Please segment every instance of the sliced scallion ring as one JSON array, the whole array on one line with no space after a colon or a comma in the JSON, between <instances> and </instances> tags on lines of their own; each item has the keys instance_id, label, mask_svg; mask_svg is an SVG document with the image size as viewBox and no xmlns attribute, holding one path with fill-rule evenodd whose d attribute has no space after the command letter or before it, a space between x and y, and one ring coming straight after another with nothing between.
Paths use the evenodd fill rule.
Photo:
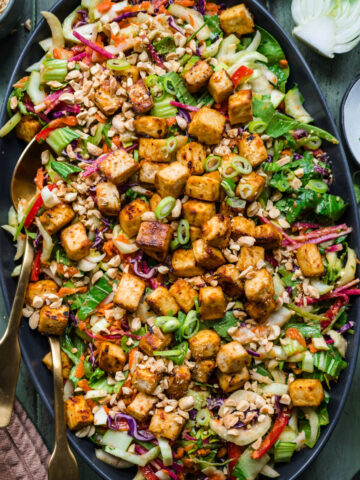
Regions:
<instances>
[{"instance_id":1,"label":"sliced scallion ring","mask_svg":"<svg viewBox=\"0 0 360 480\"><path fill-rule=\"evenodd\" d=\"M223 159L219 156L215 155L210 155L206 158L205 163L205 170L208 172L212 172L218 170L219 166L220 167L222 160Z\"/></svg>"},{"instance_id":2,"label":"sliced scallion ring","mask_svg":"<svg viewBox=\"0 0 360 480\"><path fill-rule=\"evenodd\" d=\"M231 164L232 168L238 173L244 175L250 174L252 170L252 166L250 162L245 158L240 156L237 156L232 159Z\"/></svg>"},{"instance_id":3,"label":"sliced scallion ring","mask_svg":"<svg viewBox=\"0 0 360 480\"><path fill-rule=\"evenodd\" d=\"M176 202L176 199L170 196L169 196L162 199L157 206L154 213L157 219L160 220L165 218L170 214L174 207Z\"/></svg>"},{"instance_id":4,"label":"sliced scallion ring","mask_svg":"<svg viewBox=\"0 0 360 480\"><path fill-rule=\"evenodd\" d=\"M233 197L231 198L227 198L226 200L226 204L231 207L233 208L240 209L245 209L246 205L246 201L237 197Z\"/></svg>"},{"instance_id":5,"label":"sliced scallion ring","mask_svg":"<svg viewBox=\"0 0 360 480\"><path fill-rule=\"evenodd\" d=\"M163 85L165 91L171 95L175 95L176 94L176 90L172 81L170 78L164 78Z\"/></svg>"},{"instance_id":6,"label":"sliced scallion ring","mask_svg":"<svg viewBox=\"0 0 360 480\"><path fill-rule=\"evenodd\" d=\"M276 187L280 192L284 192L288 190L290 186L289 182L288 180L284 178L280 178L276 183Z\"/></svg>"},{"instance_id":7,"label":"sliced scallion ring","mask_svg":"<svg viewBox=\"0 0 360 480\"><path fill-rule=\"evenodd\" d=\"M209 410L204 408L204 409L199 410L196 416L196 423L202 426L207 426L210 422L211 417L210 414Z\"/></svg>"},{"instance_id":8,"label":"sliced scallion ring","mask_svg":"<svg viewBox=\"0 0 360 480\"><path fill-rule=\"evenodd\" d=\"M235 177L239 174L238 173L236 170L235 171L231 164L224 166L221 170L221 175L226 179L230 178Z\"/></svg>"},{"instance_id":9,"label":"sliced scallion ring","mask_svg":"<svg viewBox=\"0 0 360 480\"><path fill-rule=\"evenodd\" d=\"M189 223L186 219L181 219L178 226L177 233L178 234L177 238L180 244L184 245L188 243L190 239L190 228Z\"/></svg>"},{"instance_id":10,"label":"sliced scallion ring","mask_svg":"<svg viewBox=\"0 0 360 480\"><path fill-rule=\"evenodd\" d=\"M324 182L320 180L317 180L313 179L309 181L305 188L309 189L317 193L326 193L328 189L328 185Z\"/></svg>"},{"instance_id":11,"label":"sliced scallion ring","mask_svg":"<svg viewBox=\"0 0 360 480\"><path fill-rule=\"evenodd\" d=\"M177 138L174 136L172 136L167 139L163 149L165 156L169 156L176 150L177 146Z\"/></svg>"},{"instance_id":12,"label":"sliced scallion ring","mask_svg":"<svg viewBox=\"0 0 360 480\"><path fill-rule=\"evenodd\" d=\"M255 119L257 120L254 120L248 124L248 129L250 133L259 133L259 134L263 133L266 129L267 125L264 121L260 119Z\"/></svg>"},{"instance_id":13,"label":"sliced scallion ring","mask_svg":"<svg viewBox=\"0 0 360 480\"><path fill-rule=\"evenodd\" d=\"M231 179L233 178L227 178L221 182L221 186L222 186L226 193L229 197L235 197L235 184L234 180Z\"/></svg>"},{"instance_id":14,"label":"sliced scallion ring","mask_svg":"<svg viewBox=\"0 0 360 480\"><path fill-rule=\"evenodd\" d=\"M182 326L181 327L181 334L183 338L188 339L195 335L198 332L199 328L199 319L196 311L195 310L191 310L187 315Z\"/></svg>"},{"instance_id":15,"label":"sliced scallion ring","mask_svg":"<svg viewBox=\"0 0 360 480\"><path fill-rule=\"evenodd\" d=\"M154 322L156 326L158 326L165 333L169 333L174 331L178 329L180 325L180 324L179 320L175 317L167 316L161 316L156 318Z\"/></svg>"},{"instance_id":16,"label":"sliced scallion ring","mask_svg":"<svg viewBox=\"0 0 360 480\"><path fill-rule=\"evenodd\" d=\"M130 67L130 65L126 60L118 58L114 59L111 59L107 60L107 67L111 69L116 71L120 71L125 70Z\"/></svg>"},{"instance_id":17,"label":"sliced scallion ring","mask_svg":"<svg viewBox=\"0 0 360 480\"><path fill-rule=\"evenodd\" d=\"M295 174L290 168L286 168L285 166L285 168L281 170L281 174L282 178L283 178L289 181L293 180L295 178Z\"/></svg>"},{"instance_id":18,"label":"sliced scallion ring","mask_svg":"<svg viewBox=\"0 0 360 480\"><path fill-rule=\"evenodd\" d=\"M303 145L312 150L316 150L320 148L322 143L321 139L318 137L310 137L306 143L305 141Z\"/></svg>"},{"instance_id":19,"label":"sliced scallion ring","mask_svg":"<svg viewBox=\"0 0 360 480\"><path fill-rule=\"evenodd\" d=\"M242 199L246 200L250 198L254 193L254 188L252 185L244 183L239 185L239 194Z\"/></svg>"}]
</instances>

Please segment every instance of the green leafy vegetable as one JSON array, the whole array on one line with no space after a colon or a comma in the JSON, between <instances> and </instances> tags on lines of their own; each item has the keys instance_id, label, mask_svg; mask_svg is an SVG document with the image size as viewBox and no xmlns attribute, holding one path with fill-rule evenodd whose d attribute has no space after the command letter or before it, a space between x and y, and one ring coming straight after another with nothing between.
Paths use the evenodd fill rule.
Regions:
<instances>
[{"instance_id":1,"label":"green leafy vegetable","mask_svg":"<svg viewBox=\"0 0 360 480\"><path fill-rule=\"evenodd\" d=\"M291 224L298 220L300 216L309 210L313 210L316 206L318 201L318 194L317 194L311 190L301 189L296 197L297 198L284 198L276 202L276 206L286 217L287 221Z\"/></svg>"},{"instance_id":2,"label":"green leafy vegetable","mask_svg":"<svg viewBox=\"0 0 360 480\"><path fill-rule=\"evenodd\" d=\"M275 112L275 108L271 102L270 96L266 95L267 96L263 96L255 94L253 98L253 113L254 117L262 119L266 124L270 122Z\"/></svg>"},{"instance_id":3,"label":"green leafy vegetable","mask_svg":"<svg viewBox=\"0 0 360 480\"><path fill-rule=\"evenodd\" d=\"M51 161L51 168L62 177L65 179L70 175L74 173L78 173L82 171L82 169L76 166L69 163L63 162L59 162L55 160Z\"/></svg>"},{"instance_id":4,"label":"green leafy vegetable","mask_svg":"<svg viewBox=\"0 0 360 480\"><path fill-rule=\"evenodd\" d=\"M276 111L270 121L266 130L266 133L273 138L277 138L292 130L298 129L298 122L295 120L277 111Z\"/></svg>"},{"instance_id":5,"label":"green leafy vegetable","mask_svg":"<svg viewBox=\"0 0 360 480\"><path fill-rule=\"evenodd\" d=\"M104 277L101 277L85 296L84 302L78 312L78 316L79 320L85 320L96 308L112 291L112 287Z\"/></svg>"},{"instance_id":6,"label":"green leafy vegetable","mask_svg":"<svg viewBox=\"0 0 360 480\"><path fill-rule=\"evenodd\" d=\"M228 333L229 328L237 325L238 321L234 315L232 311L227 311L225 315L223 319L222 319L218 322L215 323L213 327L220 337L227 341L231 341L231 337Z\"/></svg>"},{"instance_id":7,"label":"green leafy vegetable","mask_svg":"<svg viewBox=\"0 0 360 480\"><path fill-rule=\"evenodd\" d=\"M212 42L210 44L223 34L222 30L220 26L220 19L218 15L204 15L204 20L210 31L210 36L208 40L210 42Z\"/></svg>"},{"instance_id":8,"label":"green leafy vegetable","mask_svg":"<svg viewBox=\"0 0 360 480\"><path fill-rule=\"evenodd\" d=\"M304 323L290 322L286 324L286 330L290 328L295 328L306 338L321 337L321 327L320 323L314 323L316 322L308 323Z\"/></svg>"},{"instance_id":9,"label":"green leafy vegetable","mask_svg":"<svg viewBox=\"0 0 360 480\"><path fill-rule=\"evenodd\" d=\"M167 82L171 83L173 90L178 101L185 104L196 106L198 102L191 94L187 89L181 77L177 73L173 72L169 72L169 73L162 77L160 77L164 80L166 79Z\"/></svg>"},{"instance_id":10,"label":"green leafy vegetable","mask_svg":"<svg viewBox=\"0 0 360 480\"><path fill-rule=\"evenodd\" d=\"M334 221L338 220L343 214L346 209L348 205L341 197L326 193L322 195L320 200L316 207L315 211L317 215L326 219Z\"/></svg>"},{"instance_id":11,"label":"green leafy vegetable","mask_svg":"<svg viewBox=\"0 0 360 480\"><path fill-rule=\"evenodd\" d=\"M257 26L257 28L261 34L261 41L257 51L262 54L268 58L268 62L267 67L277 76L278 80L277 87L283 92L285 92L286 83L290 72L289 68L287 64L281 65L280 62L286 60L285 55L279 43L271 34L261 27Z\"/></svg>"},{"instance_id":12,"label":"green leafy vegetable","mask_svg":"<svg viewBox=\"0 0 360 480\"><path fill-rule=\"evenodd\" d=\"M158 54L163 55L167 54L176 50L176 46L173 37L167 36L157 41L153 42L153 46Z\"/></svg>"}]
</instances>

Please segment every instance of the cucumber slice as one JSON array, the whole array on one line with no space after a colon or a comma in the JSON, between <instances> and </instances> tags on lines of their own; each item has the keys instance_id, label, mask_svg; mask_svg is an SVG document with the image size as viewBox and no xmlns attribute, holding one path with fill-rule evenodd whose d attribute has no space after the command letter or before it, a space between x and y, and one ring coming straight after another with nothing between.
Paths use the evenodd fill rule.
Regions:
<instances>
[{"instance_id":1,"label":"cucumber slice","mask_svg":"<svg viewBox=\"0 0 360 480\"><path fill-rule=\"evenodd\" d=\"M194 31L196 31L204 25L204 20L202 15L197 11L174 3L169 6L168 10L171 15L185 19L189 24L193 24ZM211 32L206 24L196 35L197 39L203 41L209 39Z\"/></svg>"},{"instance_id":2,"label":"cucumber slice","mask_svg":"<svg viewBox=\"0 0 360 480\"><path fill-rule=\"evenodd\" d=\"M41 82L41 76L39 72L37 71L32 71L30 75L26 89L27 92L35 106L43 102L46 96L45 91L40 88Z\"/></svg>"},{"instance_id":3,"label":"cucumber slice","mask_svg":"<svg viewBox=\"0 0 360 480\"><path fill-rule=\"evenodd\" d=\"M301 94L297 86L296 86L289 90L286 94L284 99L285 103L285 110L286 114L292 117L298 121L304 123L310 123L313 119L311 116L302 105L303 101Z\"/></svg>"},{"instance_id":4,"label":"cucumber slice","mask_svg":"<svg viewBox=\"0 0 360 480\"><path fill-rule=\"evenodd\" d=\"M127 432L114 431L109 429L104 435L102 441L104 445L126 451L134 439L125 433Z\"/></svg>"},{"instance_id":5,"label":"cucumber slice","mask_svg":"<svg viewBox=\"0 0 360 480\"><path fill-rule=\"evenodd\" d=\"M271 102L275 108L277 108L283 100L285 96L285 94L279 90L275 89L271 91Z\"/></svg>"},{"instance_id":6,"label":"cucumber slice","mask_svg":"<svg viewBox=\"0 0 360 480\"><path fill-rule=\"evenodd\" d=\"M238 479L236 480L255 480L261 471L270 459L269 455L265 455L260 459L252 459L251 456L254 450L250 447L243 452L238 461L233 471L232 475Z\"/></svg>"}]
</instances>

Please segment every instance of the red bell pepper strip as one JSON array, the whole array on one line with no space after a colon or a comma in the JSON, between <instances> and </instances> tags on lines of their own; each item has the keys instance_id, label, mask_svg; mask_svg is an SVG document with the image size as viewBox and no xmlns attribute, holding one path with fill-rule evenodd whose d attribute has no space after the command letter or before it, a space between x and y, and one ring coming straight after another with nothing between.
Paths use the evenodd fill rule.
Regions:
<instances>
[{"instance_id":1,"label":"red bell pepper strip","mask_svg":"<svg viewBox=\"0 0 360 480\"><path fill-rule=\"evenodd\" d=\"M229 463L229 471L230 477L229 475L229 480L236 480L236 478L235 477L231 475L239 459L245 448L243 447L230 442L229 441L227 445L228 449L228 458L232 460Z\"/></svg>"},{"instance_id":2,"label":"red bell pepper strip","mask_svg":"<svg viewBox=\"0 0 360 480\"><path fill-rule=\"evenodd\" d=\"M282 411L276 420L272 428L263 441L259 449L254 451L251 456L254 459L259 459L263 457L270 449L275 443L284 429L288 423L291 415L291 411Z\"/></svg>"},{"instance_id":3,"label":"red bell pepper strip","mask_svg":"<svg viewBox=\"0 0 360 480\"><path fill-rule=\"evenodd\" d=\"M37 213L40 209L42 206L44 202L42 198L41 193L39 193L36 198L31 208L26 217L24 222L24 226L25 228L29 228L33 221ZM48 185L49 190L53 190L58 185L54 184L50 184L52 185Z\"/></svg>"},{"instance_id":4,"label":"red bell pepper strip","mask_svg":"<svg viewBox=\"0 0 360 480\"><path fill-rule=\"evenodd\" d=\"M343 305L347 304L343 298L337 298L333 304L330 307L322 316L327 318L327 320L324 320L320 322L322 331L323 330L325 330L331 323L338 314L343 306Z\"/></svg>"},{"instance_id":5,"label":"red bell pepper strip","mask_svg":"<svg viewBox=\"0 0 360 480\"><path fill-rule=\"evenodd\" d=\"M232 80L235 87L241 82L245 81L245 80L251 76L254 71L254 70L245 66L240 66L235 72L232 76Z\"/></svg>"},{"instance_id":6,"label":"red bell pepper strip","mask_svg":"<svg viewBox=\"0 0 360 480\"><path fill-rule=\"evenodd\" d=\"M74 116L70 116L66 117L62 117L54 120L49 123L47 127L40 131L35 137L37 142L39 143L47 138L52 131L58 128L60 128L66 126L76 126L77 124L77 118Z\"/></svg>"},{"instance_id":7,"label":"red bell pepper strip","mask_svg":"<svg viewBox=\"0 0 360 480\"><path fill-rule=\"evenodd\" d=\"M141 472L146 479L147 480L158 480L158 478L155 474L151 466L149 465L147 465L143 467L139 467L140 472Z\"/></svg>"},{"instance_id":8,"label":"red bell pepper strip","mask_svg":"<svg viewBox=\"0 0 360 480\"><path fill-rule=\"evenodd\" d=\"M40 267L41 263L41 251L38 251L35 256L34 263L33 261L32 269L30 277L31 281L35 282L39 280Z\"/></svg>"}]
</instances>

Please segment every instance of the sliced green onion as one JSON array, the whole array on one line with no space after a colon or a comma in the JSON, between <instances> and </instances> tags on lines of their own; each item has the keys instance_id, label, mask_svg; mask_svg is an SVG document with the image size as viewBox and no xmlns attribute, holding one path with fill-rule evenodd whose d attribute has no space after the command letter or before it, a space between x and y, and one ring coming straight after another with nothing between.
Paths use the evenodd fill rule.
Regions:
<instances>
[{"instance_id":1,"label":"sliced green onion","mask_svg":"<svg viewBox=\"0 0 360 480\"><path fill-rule=\"evenodd\" d=\"M163 149L164 152L167 157L173 153L176 150L177 146L177 138L174 136L170 136L166 141L166 143Z\"/></svg>"},{"instance_id":2,"label":"sliced green onion","mask_svg":"<svg viewBox=\"0 0 360 480\"><path fill-rule=\"evenodd\" d=\"M187 39L185 43L185 45L189 43L197 34L200 31L207 25L205 21L202 25L188 38Z\"/></svg>"},{"instance_id":3,"label":"sliced green onion","mask_svg":"<svg viewBox=\"0 0 360 480\"><path fill-rule=\"evenodd\" d=\"M288 180L284 178L280 178L276 183L276 187L280 192L284 192L287 191L290 186Z\"/></svg>"},{"instance_id":4,"label":"sliced green onion","mask_svg":"<svg viewBox=\"0 0 360 480\"><path fill-rule=\"evenodd\" d=\"M158 440L158 445L159 445L162 457L163 463L166 466L170 466L173 464L173 460L172 449L167 439L160 437Z\"/></svg>"},{"instance_id":5,"label":"sliced green onion","mask_svg":"<svg viewBox=\"0 0 360 480\"><path fill-rule=\"evenodd\" d=\"M233 158L231 162L231 166L240 174L246 175L251 173L252 169L252 165L251 164L247 159L240 156L237 156Z\"/></svg>"},{"instance_id":6,"label":"sliced green onion","mask_svg":"<svg viewBox=\"0 0 360 480\"><path fill-rule=\"evenodd\" d=\"M138 162L139 160L139 152L138 150L134 150L133 155L134 160Z\"/></svg>"},{"instance_id":7,"label":"sliced green onion","mask_svg":"<svg viewBox=\"0 0 360 480\"><path fill-rule=\"evenodd\" d=\"M254 193L254 188L252 185L244 183L239 185L239 194L241 198L245 200L251 197Z\"/></svg>"},{"instance_id":8,"label":"sliced green onion","mask_svg":"<svg viewBox=\"0 0 360 480\"><path fill-rule=\"evenodd\" d=\"M231 207L233 208L240 209L244 209L246 206L246 201L237 197L233 197L231 198L227 198L226 200L226 204Z\"/></svg>"},{"instance_id":9,"label":"sliced green onion","mask_svg":"<svg viewBox=\"0 0 360 480\"><path fill-rule=\"evenodd\" d=\"M171 360L176 364L179 365L183 364L184 361L188 350L188 343L185 341L175 347L178 347L172 350L158 351L154 351L153 354L155 356L162 356L167 358Z\"/></svg>"},{"instance_id":10,"label":"sliced green onion","mask_svg":"<svg viewBox=\"0 0 360 480\"><path fill-rule=\"evenodd\" d=\"M170 248L173 250L177 249L180 245L179 239L178 238L174 238L170 243Z\"/></svg>"},{"instance_id":11,"label":"sliced green onion","mask_svg":"<svg viewBox=\"0 0 360 480\"><path fill-rule=\"evenodd\" d=\"M188 243L190 239L190 228L189 223L186 219L181 219L178 226L177 233L177 238L180 244L184 245Z\"/></svg>"},{"instance_id":12,"label":"sliced green onion","mask_svg":"<svg viewBox=\"0 0 360 480\"><path fill-rule=\"evenodd\" d=\"M165 218L170 214L174 207L176 202L176 199L170 196L169 196L162 199L157 206L154 213L157 219L160 220Z\"/></svg>"},{"instance_id":13,"label":"sliced green onion","mask_svg":"<svg viewBox=\"0 0 360 480\"><path fill-rule=\"evenodd\" d=\"M200 316L200 310L198 298L195 297L194 299L195 309L198 315Z\"/></svg>"},{"instance_id":14,"label":"sliced green onion","mask_svg":"<svg viewBox=\"0 0 360 480\"><path fill-rule=\"evenodd\" d=\"M177 108L171 105L170 102L174 100L174 97L168 94L166 94L161 97L161 99L154 99L154 106L151 111L151 114L158 117L163 118L169 118L177 115Z\"/></svg>"},{"instance_id":15,"label":"sliced green onion","mask_svg":"<svg viewBox=\"0 0 360 480\"><path fill-rule=\"evenodd\" d=\"M282 178L283 178L289 181L293 180L295 177L295 173L291 170L288 168L286 167L281 170L281 174Z\"/></svg>"},{"instance_id":16,"label":"sliced green onion","mask_svg":"<svg viewBox=\"0 0 360 480\"><path fill-rule=\"evenodd\" d=\"M327 319L326 317L319 315L313 314L291 303L289 303L285 306L290 309L297 313L300 316L307 319L316 321L321 322Z\"/></svg>"},{"instance_id":17,"label":"sliced green onion","mask_svg":"<svg viewBox=\"0 0 360 480\"><path fill-rule=\"evenodd\" d=\"M214 155L210 155L206 158L205 163L205 171L210 172L217 171L220 166L222 162L222 158L220 156Z\"/></svg>"},{"instance_id":18,"label":"sliced green onion","mask_svg":"<svg viewBox=\"0 0 360 480\"><path fill-rule=\"evenodd\" d=\"M316 150L320 148L322 143L321 139L318 137L308 137L307 142L303 142L305 143L303 145L312 150Z\"/></svg>"},{"instance_id":19,"label":"sliced green onion","mask_svg":"<svg viewBox=\"0 0 360 480\"><path fill-rule=\"evenodd\" d=\"M311 179L308 183L305 188L309 189L317 193L326 193L328 190L328 185L324 182L320 180Z\"/></svg>"},{"instance_id":20,"label":"sliced green onion","mask_svg":"<svg viewBox=\"0 0 360 480\"><path fill-rule=\"evenodd\" d=\"M188 312L188 313L181 328L181 334L183 338L188 339L195 335L198 332L200 324L198 316L196 310L192 310Z\"/></svg>"},{"instance_id":21,"label":"sliced green onion","mask_svg":"<svg viewBox=\"0 0 360 480\"><path fill-rule=\"evenodd\" d=\"M235 192L234 192L236 185L233 179L229 178L227 178L221 182L221 186L222 186L226 193L229 197L233 197L235 196Z\"/></svg>"},{"instance_id":22,"label":"sliced green onion","mask_svg":"<svg viewBox=\"0 0 360 480\"><path fill-rule=\"evenodd\" d=\"M196 423L202 426L207 426L210 422L211 417L210 414L209 410L204 408L204 409L199 410L196 416Z\"/></svg>"},{"instance_id":23,"label":"sliced green onion","mask_svg":"<svg viewBox=\"0 0 360 480\"><path fill-rule=\"evenodd\" d=\"M262 133L266 130L267 126L267 123L260 119L259 119L251 121L248 125L248 129L250 133L257 133L261 134Z\"/></svg>"},{"instance_id":24,"label":"sliced green onion","mask_svg":"<svg viewBox=\"0 0 360 480\"><path fill-rule=\"evenodd\" d=\"M156 318L154 322L156 326L158 326L164 333L168 333L172 332L176 330L180 327L180 323L178 319L176 317L168 316L161 316Z\"/></svg>"},{"instance_id":25,"label":"sliced green onion","mask_svg":"<svg viewBox=\"0 0 360 480\"><path fill-rule=\"evenodd\" d=\"M0 130L0 138L2 138L7 135L10 131L14 129L16 126L21 120L21 114L18 112L17 112L6 122Z\"/></svg>"},{"instance_id":26,"label":"sliced green onion","mask_svg":"<svg viewBox=\"0 0 360 480\"><path fill-rule=\"evenodd\" d=\"M191 57L191 55L190 54L186 54L179 60L180 66L183 66Z\"/></svg>"},{"instance_id":27,"label":"sliced green onion","mask_svg":"<svg viewBox=\"0 0 360 480\"><path fill-rule=\"evenodd\" d=\"M41 76L42 83L46 83L52 81L57 81L61 83L64 82L66 76L68 71L68 64L67 60L48 58L46 58L43 63L44 67Z\"/></svg>"},{"instance_id":28,"label":"sliced green onion","mask_svg":"<svg viewBox=\"0 0 360 480\"><path fill-rule=\"evenodd\" d=\"M231 166L233 165L227 165L221 169L221 175L226 179L227 179L238 176L238 172Z\"/></svg>"},{"instance_id":29,"label":"sliced green onion","mask_svg":"<svg viewBox=\"0 0 360 480\"><path fill-rule=\"evenodd\" d=\"M118 58L114 59L111 59L107 60L107 66L108 68L113 70L118 71L126 70L130 65L126 60Z\"/></svg>"},{"instance_id":30,"label":"sliced green onion","mask_svg":"<svg viewBox=\"0 0 360 480\"><path fill-rule=\"evenodd\" d=\"M176 90L175 88L172 80L171 77L165 77L163 81L164 90L171 95L175 95L176 94Z\"/></svg>"}]
</instances>

